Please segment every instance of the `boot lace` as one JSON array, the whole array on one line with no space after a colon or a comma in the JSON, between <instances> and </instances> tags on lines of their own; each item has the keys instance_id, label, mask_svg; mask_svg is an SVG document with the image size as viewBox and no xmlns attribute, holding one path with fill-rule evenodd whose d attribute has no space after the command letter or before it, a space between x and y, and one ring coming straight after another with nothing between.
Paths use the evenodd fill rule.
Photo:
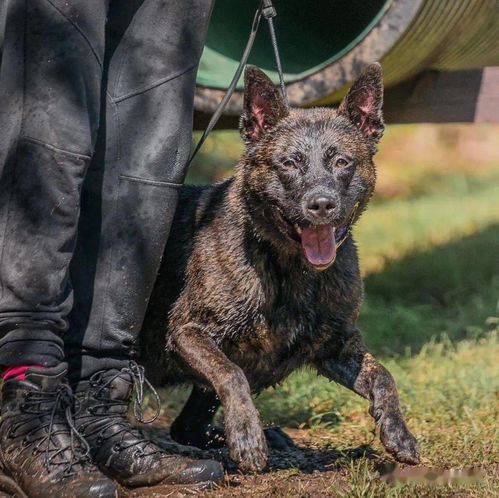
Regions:
<instances>
[{"instance_id":1,"label":"boot lace","mask_svg":"<svg viewBox=\"0 0 499 498\"><path fill-rule=\"evenodd\" d=\"M155 444L143 436L141 431L133 426L126 418L126 414L130 400L112 399L104 393L111 385L115 379L128 374L132 381L133 414L137 421L144 424L151 424L159 417L161 405L159 395L150 382L146 379L143 366L139 365L135 361L130 361L128 366L119 371L104 382L98 380L90 383L94 387L98 387L93 397L101 403L92 406L92 413L100 412L105 423L99 423L95 430L86 431L92 423L86 424L83 430L88 438L98 432L98 437L102 440L118 438L118 442L114 444L114 450L127 450L132 447L137 447L137 455L143 457L165 452ZM144 385L149 389L154 400L155 410L153 416L148 419L144 419ZM109 433L105 435L109 428Z\"/></svg>"},{"instance_id":2,"label":"boot lace","mask_svg":"<svg viewBox=\"0 0 499 498\"><path fill-rule=\"evenodd\" d=\"M146 424L153 423L158 417L160 413L160 399L157 392L145 376L145 370L143 366L139 365L132 360L129 365L130 374L131 374L134 386L133 392L134 404L133 403L134 417L141 423ZM144 384L148 387L153 397L155 404L155 413L151 418L146 420L143 415L144 401Z\"/></svg>"},{"instance_id":3,"label":"boot lace","mask_svg":"<svg viewBox=\"0 0 499 498\"><path fill-rule=\"evenodd\" d=\"M49 473L53 467L63 465L63 475L67 477L77 474L75 467L90 462L90 448L84 437L76 428L73 421L73 407L76 402L75 397L69 385L62 383L53 391L30 391L26 393L25 398L20 407L22 415L17 422L13 423L8 434L11 439L23 438L23 451L31 448L31 455L44 454L43 462L46 469ZM67 436L61 438L56 436Z\"/></svg>"}]
</instances>

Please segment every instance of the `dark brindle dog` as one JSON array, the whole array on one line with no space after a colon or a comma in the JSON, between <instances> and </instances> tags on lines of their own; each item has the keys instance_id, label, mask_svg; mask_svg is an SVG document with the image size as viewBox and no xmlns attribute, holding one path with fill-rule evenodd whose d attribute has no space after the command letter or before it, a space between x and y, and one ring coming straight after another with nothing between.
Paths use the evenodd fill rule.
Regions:
<instances>
[{"instance_id":1,"label":"dark brindle dog","mask_svg":"<svg viewBox=\"0 0 499 498\"><path fill-rule=\"evenodd\" d=\"M266 465L267 443L251 395L277 383L302 365L313 365L322 375L343 385L371 401L370 411L380 428L381 443L401 462L416 463L419 459L417 442L405 425L393 377L366 350L356 324L363 293L356 249L349 231L369 202L375 186L375 167L372 160L384 128L381 110L383 93L381 67L373 63L353 85L338 109L288 109L279 92L265 75L254 66L246 69L244 110L240 128L246 149L234 178L206 187L186 187L181 191L179 206L141 337L143 361L156 384L194 383L193 391L183 411L172 426L172 437L180 442L206 448L226 442L232 459L243 469L256 470ZM211 426L214 413L221 402L225 412L225 433Z\"/></svg>"}]
</instances>

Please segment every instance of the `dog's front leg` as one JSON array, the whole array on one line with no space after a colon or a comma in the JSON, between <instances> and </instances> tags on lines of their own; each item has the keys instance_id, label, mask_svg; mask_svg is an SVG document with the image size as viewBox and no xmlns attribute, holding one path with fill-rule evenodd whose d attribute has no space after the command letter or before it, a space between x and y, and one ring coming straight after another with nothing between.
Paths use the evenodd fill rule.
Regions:
<instances>
[{"instance_id":1,"label":"dog's front leg","mask_svg":"<svg viewBox=\"0 0 499 498\"><path fill-rule=\"evenodd\" d=\"M393 377L365 348L359 331L354 329L339 338L337 343L332 343L327 355L317 359L316 364L317 368L320 373L352 390L371 401L369 411L380 428L380 438L387 451L393 454L398 461L417 465L419 461L419 451L417 441L407 428L401 410L398 395Z\"/></svg>"},{"instance_id":2,"label":"dog's front leg","mask_svg":"<svg viewBox=\"0 0 499 498\"><path fill-rule=\"evenodd\" d=\"M260 470L265 466L267 458L267 446L259 415L253 403L249 385L244 372L227 358L204 328L194 323L189 323L172 334L171 339L173 348L195 373L201 376L212 384L224 408L224 416L225 434L231 457L241 469L253 471Z\"/></svg>"}]
</instances>

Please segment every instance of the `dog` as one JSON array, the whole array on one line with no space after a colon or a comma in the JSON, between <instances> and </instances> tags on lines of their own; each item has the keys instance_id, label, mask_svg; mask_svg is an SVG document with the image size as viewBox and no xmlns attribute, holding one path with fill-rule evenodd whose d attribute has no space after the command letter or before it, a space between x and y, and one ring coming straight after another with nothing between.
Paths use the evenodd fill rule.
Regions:
<instances>
[{"instance_id":1,"label":"dog","mask_svg":"<svg viewBox=\"0 0 499 498\"><path fill-rule=\"evenodd\" d=\"M227 443L232 458L241 470L256 471L266 466L267 440L251 396L281 381L300 366L309 365L328 378L370 400L370 412L380 429L381 443L398 461L414 464L419 462L418 442L405 425L393 377L366 349L356 324L363 295L356 248L350 230L364 211L375 189L376 172L373 158L384 129L382 114L383 89L381 65L372 63L352 85L337 110L329 108L289 109L279 90L262 71L252 65L245 69L244 107L239 129L246 147L234 177L209 186L184 186L179 195L179 203L140 337L141 360L155 385L194 384L191 396L171 428L172 438L181 443L210 449ZM213 425L213 417L220 404L224 407L224 432Z\"/></svg>"}]
</instances>

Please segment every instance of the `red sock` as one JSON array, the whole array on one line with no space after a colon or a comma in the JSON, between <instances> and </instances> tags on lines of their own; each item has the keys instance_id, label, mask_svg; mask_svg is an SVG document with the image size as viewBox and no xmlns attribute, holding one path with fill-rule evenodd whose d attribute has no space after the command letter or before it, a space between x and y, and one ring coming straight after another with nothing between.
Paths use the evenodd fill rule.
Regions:
<instances>
[{"instance_id":1,"label":"red sock","mask_svg":"<svg viewBox=\"0 0 499 498\"><path fill-rule=\"evenodd\" d=\"M39 365L28 365L26 366L21 366L9 367L1 374L1 378L5 381L10 379L25 380L26 375L26 371L30 368L44 368Z\"/></svg>"}]
</instances>

